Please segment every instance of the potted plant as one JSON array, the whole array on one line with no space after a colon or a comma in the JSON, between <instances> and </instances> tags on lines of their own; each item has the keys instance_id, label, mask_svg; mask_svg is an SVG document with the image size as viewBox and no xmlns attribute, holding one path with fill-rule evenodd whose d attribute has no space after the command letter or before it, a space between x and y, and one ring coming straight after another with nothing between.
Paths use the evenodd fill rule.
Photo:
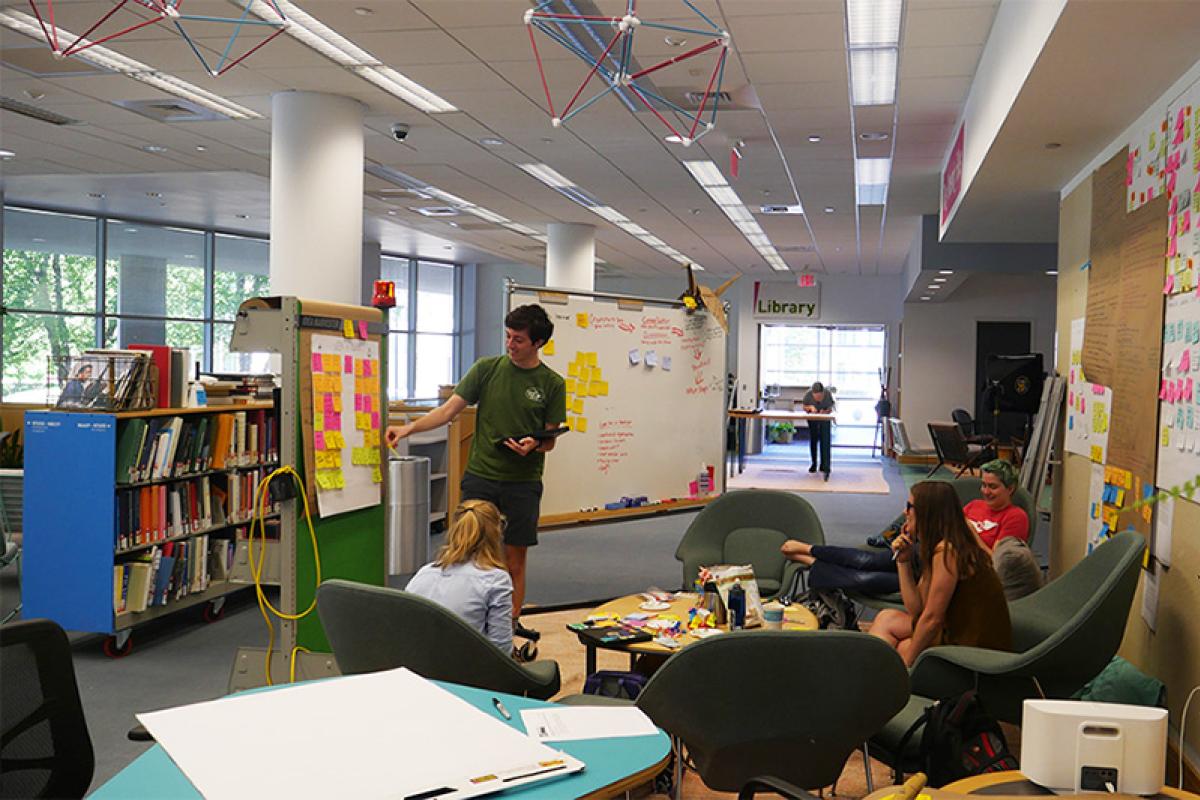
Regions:
<instances>
[{"instance_id":1,"label":"potted plant","mask_svg":"<svg viewBox=\"0 0 1200 800\"><path fill-rule=\"evenodd\" d=\"M771 441L778 443L787 444L792 442L795 429L793 423L786 421L775 421L768 424L768 433Z\"/></svg>"}]
</instances>

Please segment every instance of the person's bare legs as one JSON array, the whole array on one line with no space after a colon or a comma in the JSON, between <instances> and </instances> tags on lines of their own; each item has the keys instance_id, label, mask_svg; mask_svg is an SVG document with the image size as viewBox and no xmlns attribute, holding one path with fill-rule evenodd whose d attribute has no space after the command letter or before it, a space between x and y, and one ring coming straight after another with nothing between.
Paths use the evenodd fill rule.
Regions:
<instances>
[{"instance_id":1,"label":"person's bare legs","mask_svg":"<svg viewBox=\"0 0 1200 800\"><path fill-rule=\"evenodd\" d=\"M512 616L514 623L519 619L525 596L526 572L526 567L528 548L524 546L518 546L505 544L505 557L507 568L513 583L513 612Z\"/></svg>"},{"instance_id":2,"label":"person's bare legs","mask_svg":"<svg viewBox=\"0 0 1200 800\"><path fill-rule=\"evenodd\" d=\"M894 609L884 609L877 614L868 632L888 643L892 648L897 648L900 642L911 638L913 631L911 616L905 611Z\"/></svg>"},{"instance_id":3,"label":"person's bare legs","mask_svg":"<svg viewBox=\"0 0 1200 800\"><path fill-rule=\"evenodd\" d=\"M796 540L787 540L781 547L781 551L784 556L790 560L809 566L810 566L817 560L811 555L812 546L808 543Z\"/></svg>"}]
</instances>

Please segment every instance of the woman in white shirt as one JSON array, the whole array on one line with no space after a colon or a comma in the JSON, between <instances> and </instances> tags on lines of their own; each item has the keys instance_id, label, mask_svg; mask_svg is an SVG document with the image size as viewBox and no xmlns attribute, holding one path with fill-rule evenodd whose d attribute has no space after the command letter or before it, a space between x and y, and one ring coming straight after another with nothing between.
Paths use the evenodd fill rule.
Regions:
<instances>
[{"instance_id":1,"label":"woman in white shirt","mask_svg":"<svg viewBox=\"0 0 1200 800\"><path fill-rule=\"evenodd\" d=\"M444 546L440 549L434 562L423 566L407 585L406 591L424 597L449 609L485 636L505 654L513 653L512 602L513 584L505 565L502 538L505 520L494 504L481 500L466 500L458 506Z\"/></svg>"}]
</instances>

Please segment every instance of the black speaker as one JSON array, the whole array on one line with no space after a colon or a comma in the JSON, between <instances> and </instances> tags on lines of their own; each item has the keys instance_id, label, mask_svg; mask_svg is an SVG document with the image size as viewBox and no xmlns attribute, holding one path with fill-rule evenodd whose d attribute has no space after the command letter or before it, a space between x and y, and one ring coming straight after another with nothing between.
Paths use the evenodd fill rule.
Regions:
<instances>
[{"instance_id":1,"label":"black speaker","mask_svg":"<svg viewBox=\"0 0 1200 800\"><path fill-rule=\"evenodd\" d=\"M1045 374L1042 353L1032 353L1017 355L988 355L985 366L987 386L984 391L989 395L992 408L1004 412L1035 414L1039 406Z\"/></svg>"}]
</instances>

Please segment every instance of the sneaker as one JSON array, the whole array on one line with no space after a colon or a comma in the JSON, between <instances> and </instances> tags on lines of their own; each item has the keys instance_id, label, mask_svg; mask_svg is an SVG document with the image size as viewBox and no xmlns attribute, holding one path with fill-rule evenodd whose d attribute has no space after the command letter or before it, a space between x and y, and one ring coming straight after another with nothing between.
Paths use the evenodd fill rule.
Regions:
<instances>
[{"instance_id":1,"label":"sneaker","mask_svg":"<svg viewBox=\"0 0 1200 800\"><path fill-rule=\"evenodd\" d=\"M866 540L866 544L871 547L880 548L885 548L889 546L888 539L882 534L876 534L869 536Z\"/></svg>"},{"instance_id":2,"label":"sneaker","mask_svg":"<svg viewBox=\"0 0 1200 800\"><path fill-rule=\"evenodd\" d=\"M527 641L519 647L513 647L512 658L519 663L529 663L536 660L538 653L537 645L531 641Z\"/></svg>"},{"instance_id":3,"label":"sneaker","mask_svg":"<svg viewBox=\"0 0 1200 800\"><path fill-rule=\"evenodd\" d=\"M811 473L815 473L817 470L817 466L816 464L812 464L807 472Z\"/></svg>"},{"instance_id":4,"label":"sneaker","mask_svg":"<svg viewBox=\"0 0 1200 800\"><path fill-rule=\"evenodd\" d=\"M520 623L519 619L513 620L513 630L514 636L527 639L533 642L539 641L541 636L540 632L526 627Z\"/></svg>"}]
</instances>

